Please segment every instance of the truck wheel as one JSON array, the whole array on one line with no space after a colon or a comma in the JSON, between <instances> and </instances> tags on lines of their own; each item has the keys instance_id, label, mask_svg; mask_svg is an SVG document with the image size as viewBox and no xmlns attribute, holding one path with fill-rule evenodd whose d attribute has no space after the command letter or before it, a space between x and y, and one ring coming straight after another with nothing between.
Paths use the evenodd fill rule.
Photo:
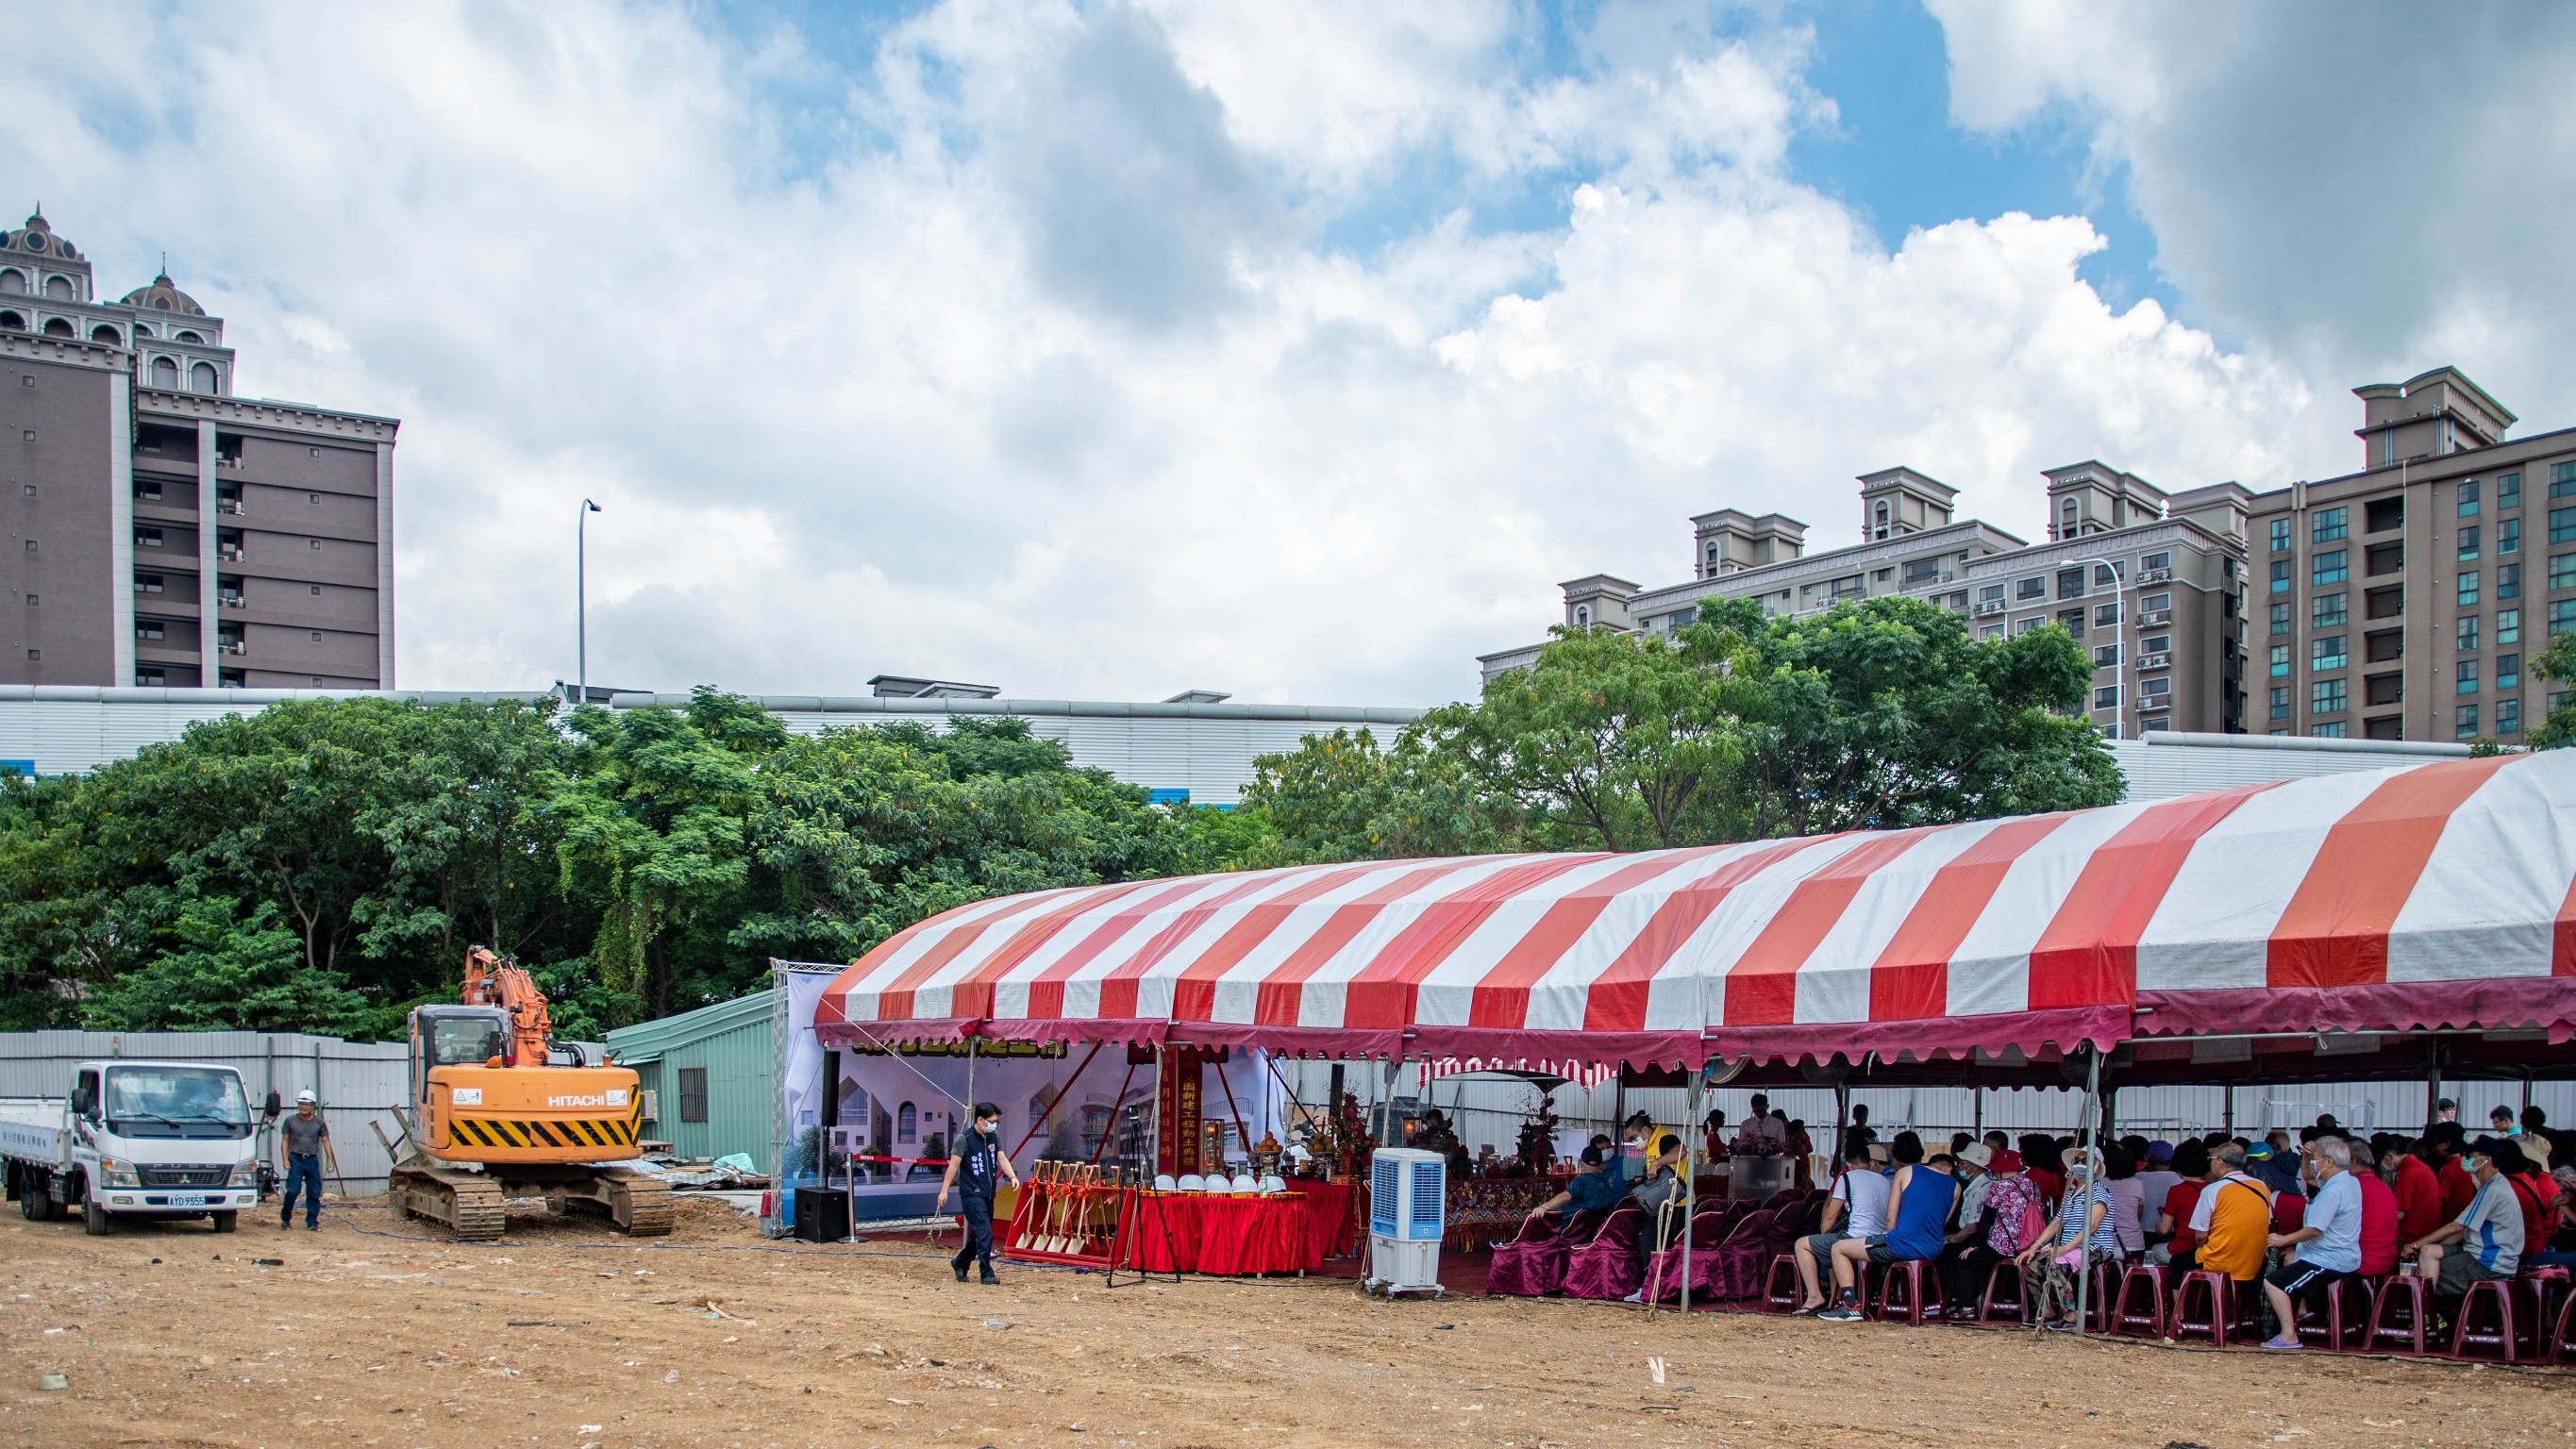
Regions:
<instances>
[{"instance_id":1,"label":"truck wheel","mask_svg":"<svg viewBox=\"0 0 2576 1449\"><path fill-rule=\"evenodd\" d=\"M28 1221L45 1221L47 1216L47 1200L44 1188L30 1180L21 1184L19 1199L22 1215Z\"/></svg>"},{"instance_id":2,"label":"truck wheel","mask_svg":"<svg viewBox=\"0 0 2576 1449\"><path fill-rule=\"evenodd\" d=\"M85 1233L90 1236L105 1236L110 1234L113 1226L111 1218L103 1206L93 1198L85 1198L83 1204Z\"/></svg>"},{"instance_id":3,"label":"truck wheel","mask_svg":"<svg viewBox=\"0 0 2576 1449\"><path fill-rule=\"evenodd\" d=\"M228 1211L210 1214L213 1231L217 1233L234 1233L237 1229L237 1213Z\"/></svg>"}]
</instances>

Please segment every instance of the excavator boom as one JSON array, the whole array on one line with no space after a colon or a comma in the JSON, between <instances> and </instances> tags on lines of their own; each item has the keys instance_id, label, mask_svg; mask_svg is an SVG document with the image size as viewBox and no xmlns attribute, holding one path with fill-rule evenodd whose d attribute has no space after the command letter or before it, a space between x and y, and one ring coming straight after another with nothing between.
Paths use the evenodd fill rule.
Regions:
<instances>
[{"instance_id":1,"label":"excavator boom","mask_svg":"<svg viewBox=\"0 0 2576 1449\"><path fill-rule=\"evenodd\" d=\"M510 1014L513 1049L508 1059L513 1066L542 1066L547 1064L551 1033L548 999L525 969L509 963L488 949L476 945L467 954L461 997L465 1004L501 1006Z\"/></svg>"}]
</instances>

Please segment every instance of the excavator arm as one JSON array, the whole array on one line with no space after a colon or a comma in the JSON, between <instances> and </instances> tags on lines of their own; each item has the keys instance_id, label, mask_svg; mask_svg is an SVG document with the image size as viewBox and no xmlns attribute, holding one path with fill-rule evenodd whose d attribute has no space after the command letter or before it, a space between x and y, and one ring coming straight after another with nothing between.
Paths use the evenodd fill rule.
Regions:
<instances>
[{"instance_id":1,"label":"excavator arm","mask_svg":"<svg viewBox=\"0 0 2576 1449\"><path fill-rule=\"evenodd\" d=\"M510 963L485 947L471 947L466 958L461 998L464 1004L501 1006L508 1012L512 1025L512 1052L510 1060L514 1065L543 1066L549 1063L551 1030L547 998L525 969Z\"/></svg>"}]
</instances>

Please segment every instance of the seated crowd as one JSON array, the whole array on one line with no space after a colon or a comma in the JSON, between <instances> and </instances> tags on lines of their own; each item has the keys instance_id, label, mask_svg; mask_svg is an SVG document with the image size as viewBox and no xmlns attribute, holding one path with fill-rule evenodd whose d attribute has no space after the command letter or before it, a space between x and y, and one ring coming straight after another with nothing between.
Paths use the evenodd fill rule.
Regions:
<instances>
[{"instance_id":1,"label":"seated crowd","mask_svg":"<svg viewBox=\"0 0 2576 1449\"><path fill-rule=\"evenodd\" d=\"M1928 1153L1916 1132L1899 1132L1884 1146L1864 1123L1850 1131L1815 1227L1788 1244L1800 1289L1795 1311L1838 1322L1863 1318L1873 1271L1917 1262L1916 1277L1935 1277L1949 1319L1974 1322L1998 1265L2014 1264L2035 1322L2063 1331L2074 1329L2078 1283L2096 1266L2161 1265L2170 1284L2195 1269L2226 1279L2249 1313L2268 1308L2269 1350L2300 1350L2299 1317L2341 1281L2415 1275L2427 1285L2440 1334L2474 1284L2549 1267L2576 1267L2576 1135L2549 1132L2541 1109L2493 1114L2494 1133L2472 1137L2442 1102L2442 1116L2419 1139L2384 1133L2360 1139L2326 1116L2295 1134L2277 1128L2259 1140L2218 1131L2173 1143L2132 1136L2093 1147L2046 1135L1956 1134L1946 1151ZM1681 1141L1638 1115L1624 1131L1645 1166L1642 1182L1622 1175L1611 1139L1599 1136L1584 1154L1585 1171L1539 1212L1601 1212L1635 1200L1655 1223L1634 1246L1640 1263L1666 1247L1680 1230Z\"/></svg>"}]
</instances>

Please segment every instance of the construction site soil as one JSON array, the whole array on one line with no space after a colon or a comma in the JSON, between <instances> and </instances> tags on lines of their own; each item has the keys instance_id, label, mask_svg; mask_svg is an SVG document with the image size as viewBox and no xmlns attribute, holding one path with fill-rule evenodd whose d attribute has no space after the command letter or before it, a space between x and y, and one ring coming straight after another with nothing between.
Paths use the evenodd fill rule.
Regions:
<instances>
[{"instance_id":1,"label":"construction site soil","mask_svg":"<svg viewBox=\"0 0 2576 1449\"><path fill-rule=\"evenodd\" d=\"M771 1242L721 1203L686 1201L671 1238L634 1245L593 1224L514 1216L503 1242L463 1246L424 1236L365 1201L334 1205L318 1234L247 1220L234 1236L198 1224L143 1227L91 1239L74 1223L0 1222L1 1445L719 1446L1072 1445L1104 1449L1388 1445L1872 1445L2439 1446L2566 1443L2576 1431L2576 1376L2562 1370L2071 1340L2008 1329L1842 1325L1737 1314L1648 1314L1618 1305L1489 1299L1369 1301L1348 1280L1190 1281L1105 1289L1099 1275L1005 1265L1000 1288L955 1284L938 1248L924 1241L820 1246Z\"/></svg>"}]
</instances>

